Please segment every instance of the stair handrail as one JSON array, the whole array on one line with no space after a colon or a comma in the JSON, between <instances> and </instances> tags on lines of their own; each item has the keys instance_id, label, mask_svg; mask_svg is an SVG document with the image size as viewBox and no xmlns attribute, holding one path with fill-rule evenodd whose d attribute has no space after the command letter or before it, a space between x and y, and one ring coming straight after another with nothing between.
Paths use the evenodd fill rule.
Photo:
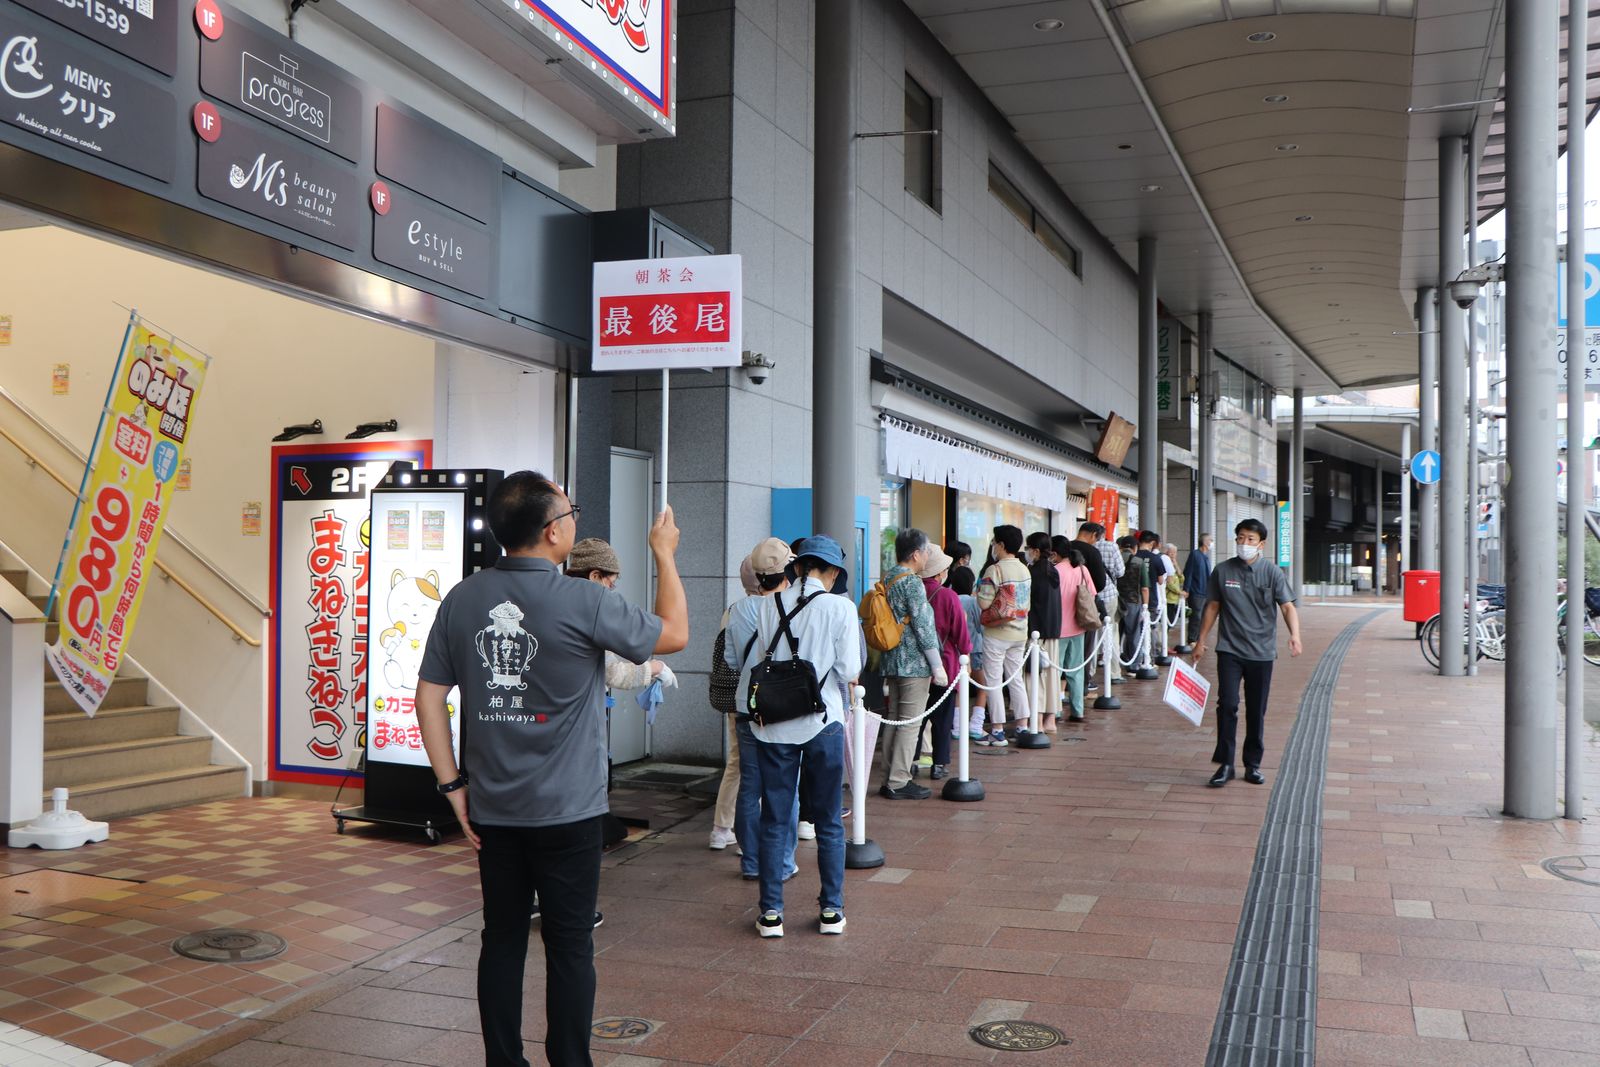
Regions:
<instances>
[{"instance_id":1,"label":"stair handrail","mask_svg":"<svg viewBox=\"0 0 1600 1067\"><path fill-rule=\"evenodd\" d=\"M153 562L155 567L230 630L236 639L258 649L263 642L240 627L208 598L156 558ZM31 448L1 425L0 435L22 453L29 463L43 471L66 491L76 493L71 483ZM264 618L271 614L201 555L194 553L197 559L259 610ZM59 441L62 439L1 389L0 393ZM76 450L62 440L64 445L75 454ZM179 540L180 545L193 552L188 545ZM176 534L165 534L176 539Z\"/></svg>"}]
</instances>

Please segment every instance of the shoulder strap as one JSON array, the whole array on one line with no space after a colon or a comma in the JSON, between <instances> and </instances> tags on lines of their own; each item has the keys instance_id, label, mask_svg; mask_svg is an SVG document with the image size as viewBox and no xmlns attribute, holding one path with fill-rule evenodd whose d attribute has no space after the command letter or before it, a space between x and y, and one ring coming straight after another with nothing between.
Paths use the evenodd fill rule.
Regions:
<instances>
[{"instance_id":1,"label":"shoulder strap","mask_svg":"<svg viewBox=\"0 0 1600 1067\"><path fill-rule=\"evenodd\" d=\"M781 599L776 601L776 609L779 615L779 625L768 647L765 658L771 660L780 639L786 638L791 652L791 658L799 659L797 642L790 628L790 623L809 602L822 593L814 592L809 595L801 595L792 611L784 612Z\"/></svg>"}]
</instances>

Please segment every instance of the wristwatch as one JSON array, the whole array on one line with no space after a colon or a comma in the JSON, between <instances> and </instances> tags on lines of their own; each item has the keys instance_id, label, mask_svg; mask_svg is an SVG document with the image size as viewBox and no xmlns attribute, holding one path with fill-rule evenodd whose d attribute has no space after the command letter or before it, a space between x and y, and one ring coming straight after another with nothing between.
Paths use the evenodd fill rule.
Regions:
<instances>
[{"instance_id":1,"label":"wristwatch","mask_svg":"<svg viewBox=\"0 0 1600 1067\"><path fill-rule=\"evenodd\" d=\"M444 783L436 783L436 789L440 794L445 795L456 791L464 787L468 784L468 776L463 770L457 778L450 782Z\"/></svg>"}]
</instances>

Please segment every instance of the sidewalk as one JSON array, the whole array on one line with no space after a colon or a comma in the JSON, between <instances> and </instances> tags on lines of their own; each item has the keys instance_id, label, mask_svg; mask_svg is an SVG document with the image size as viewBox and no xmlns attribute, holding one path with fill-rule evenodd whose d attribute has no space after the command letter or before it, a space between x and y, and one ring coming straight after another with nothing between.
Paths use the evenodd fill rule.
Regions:
<instances>
[{"instance_id":1,"label":"sidewalk","mask_svg":"<svg viewBox=\"0 0 1600 1067\"><path fill-rule=\"evenodd\" d=\"M942 1065L1010 1059L969 1039L970 1024L1020 1018L1058 1027L1073 1043L1028 1056L1028 1064L1203 1065L1236 935L1261 821L1300 694L1326 645L1357 613L1309 605L1304 657L1279 661L1268 728L1267 787L1205 788L1212 737L1158 704L1158 682L1118 686L1123 711L1093 713L1044 751L974 749L972 764L989 797L976 805L871 799L869 832L888 855L884 869L846 872L847 935L824 939L808 929L818 884L807 844L788 892L789 936L776 942L756 938L754 885L740 880L735 856L706 850L707 811L608 854L600 893L606 924L596 931L599 1018L635 1020L639 1035L595 1042L596 1062L626 1067L665 1063ZM0 905L0 1019L127 1062L174 1067L362 1067L482 1063L474 1003L477 879L459 843L436 846L357 832L336 838L322 807L289 801L236 801L117 824L112 842L69 854L77 874L154 878L116 898L60 900L16 916ZM1396 610L1369 623L1352 648L1336 687L1324 813L1317 1060L1319 1064L1518 1064L1527 1067L1600 1063L1600 888L1551 876L1540 860L1600 852L1600 829L1500 820L1500 666L1474 679L1439 680L1426 669ZM201 964L170 955L168 942L219 920L285 933L289 952L261 964ZM526 990L525 1036L542 1037L543 974L535 941ZM137 1013L191 1028L112 1043L105 1039ZM0 876L61 857L0 850ZM1591 779L1600 795L1600 742L1590 738Z\"/></svg>"}]
</instances>

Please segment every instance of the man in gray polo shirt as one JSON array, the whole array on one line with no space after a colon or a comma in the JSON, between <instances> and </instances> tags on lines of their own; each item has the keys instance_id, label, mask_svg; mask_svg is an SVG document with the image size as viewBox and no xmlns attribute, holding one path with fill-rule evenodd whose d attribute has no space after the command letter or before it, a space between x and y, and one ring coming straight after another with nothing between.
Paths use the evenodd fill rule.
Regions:
<instances>
[{"instance_id":1,"label":"man in gray polo shirt","mask_svg":"<svg viewBox=\"0 0 1600 1067\"><path fill-rule=\"evenodd\" d=\"M1218 628L1216 677L1218 737L1213 759L1220 767L1207 784L1219 788L1235 777L1234 760L1240 688L1242 680L1246 707L1246 734L1242 754L1246 769L1245 780L1256 785L1266 781L1259 768L1264 751L1264 721L1276 655L1276 615L1280 610L1288 628L1290 654L1297 657L1302 651L1298 617L1294 599L1281 568L1262 559L1262 548L1269 536L1264 524L1255 519L1245 519L1235 527L1236 556L1217 565L1209 580L1208 597L1194 647L1194 662L1198 665L1205 652L1207 638L1214 624Z\"/></svg>"},{"instance_id":2,"label":"man in gray polo shirt","mask_svg":"<svg viewBox=\"0 0 1600 1067\"><path fill-rule=\"evenodd\" d=\"M686 600L673 556L680 537L669 508L659 516L648 535L659 578L654 615L630 604L613 589L560 573L574 542L578 509L547 477L524 470L502 479L488 502L488 524L505 553L494 567L467 577L445 596L428 637L416 698L418 721L433 770L479 860L485 914L476 988L488 1067L528 1067L521 1036L522 986L532 900L538 892L546 966L547 1062L587 1066L595 987L592 934L602 850L602 817L608 809L604 658L608 650L636 663L685 648L689 636ZM454 758L445 699L452 685L460 690L462 770Z\"/></svg>"}]
</instances>

